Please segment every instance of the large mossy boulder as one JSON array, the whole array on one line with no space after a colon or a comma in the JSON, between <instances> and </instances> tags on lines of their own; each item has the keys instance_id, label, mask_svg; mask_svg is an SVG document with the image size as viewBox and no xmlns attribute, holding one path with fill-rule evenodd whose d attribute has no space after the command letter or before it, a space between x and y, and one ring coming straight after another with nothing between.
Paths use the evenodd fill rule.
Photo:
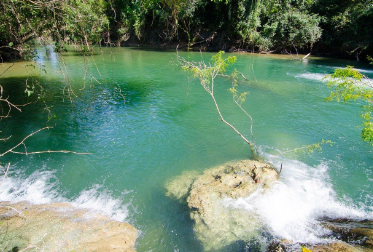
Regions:
<instances>
[{"instance_id":1,"label":"large mossy boulder","mask_svg":"<svg viewBox=\"0 0 373 252\"><path fill-rule=\"evenodd\" d=\"M262 225L256 216L252 216L245 210L226 206L225 201L231 199L235 199L248 196L259 189L267 190L278 178L278 172L273 168L269 164L251 160L244 160L225 164L207 170L201 175L195 172L186 172L166 184L167 191L166 195L187 204L190 210L190 215L194 222L194 231L206 250L215 250L241 240L246 241L252 239L261 231Z\"/></svg>"},{"instance_id":2,"label":"large mossy boulder","mask_svg":"<svg viewBox=\"0 0 373 252\"><path fill-rule=\"evenodd\" d=\"M106 216L81 209L76 208L67 203L57 203L34 205L26 202L22 202L14 204L7 202L0 202L0 251L19 251L23 250L32 251L99 251L124 251L133 252L137 235L137 231L134 227L127 223L115 221Z\"/></svg>"}]
</instances>

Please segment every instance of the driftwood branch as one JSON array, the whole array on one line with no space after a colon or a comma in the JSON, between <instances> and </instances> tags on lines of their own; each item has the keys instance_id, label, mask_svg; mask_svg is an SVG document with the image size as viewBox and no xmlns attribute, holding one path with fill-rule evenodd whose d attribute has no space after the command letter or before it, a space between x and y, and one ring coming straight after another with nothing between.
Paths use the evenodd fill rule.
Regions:
<instances>
[{"instance_id":1,"label":"driftwood branch","mask_svg":"<svg viewBox=\"0 0 373 252\"><path fill-rule=\"evenodd\" d=\"M51 150L47 150L45 151L44 151L26 152L28 151L24 152L20 152L14 151L10 152L16 154L28 155L37 154L54 153L70 153L80 155L88 155L93 153L81 153L72 151L64 150L56 150L58 151Z\"/></svg>"},{"instance_id":2,"label":"driftwood branch","mask_svg":"<svg viewBox=\"0 0 373 252\"><path fill-rule=\"evenodd\" d=\"M7 104L9 108L9 109L6 115L1 115L0 118L6 118L10 116L11 109L14 108L21 112L22 112L20 108L18 107L20 106L15 105L8 100L10 98L3 98L3 88L0 84L0 102L3 102Z\"/></svg>"},{"instance_id":3,"label":"driftwood branch","mask_svg":"<svg viewBox=\"0 0 373 252\"><path fill-rule=\"evenodd\" d=\"M306 59L307 57L311 55L311 53L308 53L307 55L302 58L302 60Z\"/></svg>"},{"instance_id":4,"label":"driftwood branch","mask_svg":"<svg viewBox=\"0 0 373 252\"><path fill-rule=\"evenodd\" d=\"M91 153L82 153L65 150L52 150L31 152L27 152L25 141L32 136L42 131L47 129L51 129L53 127L45 127L43 128L38 130L32 133L27 136L20 142L13 147L4 152L5 153L0 154L0 158L1 157L9 153L19 154L28 155L34 154L51 153L70 153L82 155L93 154ZM25 146L26 151L25 152L21 152L15 151L15 149L22 145Z\"/></svg>"},{"instance_id":5,"label":"driftwood branch","mask_svg":"<svg viewBox=\"0 0 373 252\"><path fill-rule=\"evenodd\" d=\"M13 64L11 65L4 70L3 71L0 75L1 76L11 68L15 65L15 63L11 63ZM0 49L2 48L4 47L0 47Z\"/></svg>"},{"instance_id":6,"label":"driftwood branch","mask_svg":"<svg viewBox=\"0 0 373 252\"><path fill-rule=\"evenodd\" d=\"M8 136L10 137L0 139L0 141L4 141L5 142L11 138L13 136Z\"/></svg>"}]
</instances>

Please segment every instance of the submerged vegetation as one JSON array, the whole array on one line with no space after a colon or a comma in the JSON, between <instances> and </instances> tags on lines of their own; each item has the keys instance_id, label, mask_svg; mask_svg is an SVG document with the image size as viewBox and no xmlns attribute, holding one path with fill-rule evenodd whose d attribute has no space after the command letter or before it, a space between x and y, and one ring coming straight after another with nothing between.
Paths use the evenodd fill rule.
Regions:
<instances>
[{"instance_id":1,"label":"submerged vegetation","mask_svg":"<svg viewBox=\"0 0 373 252\"><path fill-rule=\"evenodd\" d=\"M32 47L33 39L37 38L52 39L55 43L57 50L62 50L65 44L79 45L79 50L89 50L91 44L117 45L126 44L139 44L155 46L192 47L198 49L225 50L246 50L254 52L303 53L311 52L355 57L359 59L373 54L373 27L369 24L373 23L373 4L371 0L342 1L336 0L321 1L311 0L296 1L292 0L214 0L210 1L196 0L191 1L181 0L166 1L162 0L109 0L105 1L81 0L58 0L54 1L42 0L5 0L0 3L0 54L2 58L19 56L25 57Z\"/></svg>"}]
</instances>

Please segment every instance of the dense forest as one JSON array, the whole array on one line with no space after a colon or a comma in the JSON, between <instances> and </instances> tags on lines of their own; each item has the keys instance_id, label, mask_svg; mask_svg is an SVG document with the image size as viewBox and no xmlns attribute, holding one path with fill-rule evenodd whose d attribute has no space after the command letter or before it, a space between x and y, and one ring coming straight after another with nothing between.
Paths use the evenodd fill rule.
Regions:
<instances>
[{"instance_id":1,"label":"dense forest","mask_svg":"<svg viewBox=\"0 0 373 252\"><path fill-rule=\"evenodd\" d=\"M206 50L223 50L230 51L243 50L253 52L296 53L310 53L328 56L349 57L358 59L365 59L373 54L373 0L204 0L52 0L3 0L0 4L0 53L2 58L25 57L31 52L36 38L40 41L54 41L56 50L63 50L65 45L70 44L76 45L79 50L90 50L91 44L99 44L103 46L135 45L170 48L190 48Z\"/></svg>"}]
</instances>

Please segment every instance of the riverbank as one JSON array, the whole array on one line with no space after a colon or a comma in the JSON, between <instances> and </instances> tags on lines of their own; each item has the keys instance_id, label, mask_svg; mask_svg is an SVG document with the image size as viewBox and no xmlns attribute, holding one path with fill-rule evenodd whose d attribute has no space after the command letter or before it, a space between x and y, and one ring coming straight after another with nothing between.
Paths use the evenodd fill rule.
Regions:
<instances>
[{"instance_id":1,"label":"riverbank","mask_svg":"<svg viewBox=\"0 0 373 252\"><path fill-rule=\"evenodd\" d=\"M257 54L289 55L293 55L297 56L299 53L299 58L303 58L307 54L317 57L324 57L328 58L354 60L356 61L369 62L366 58L360 58L355 55L350 54L346 53L342 53L339 51L334 51L329 48L317 47L316 45L313 49L305 50L296 50L292 49L284 50L258 50L251 48L243 47L236 43L229 43L222 45L216 45L213 41L204 39L199 41L191 42L184 40L180 40L177 42L170 42L166 43L156 42L142 42L134 38L132 38L127 41L123 41L119 43L112 43L117 46L122 47L130 47L148 50L180 51L209 52L216 52L220 51L231 52L239 52Z\"/></svg>"}]
</instances>

